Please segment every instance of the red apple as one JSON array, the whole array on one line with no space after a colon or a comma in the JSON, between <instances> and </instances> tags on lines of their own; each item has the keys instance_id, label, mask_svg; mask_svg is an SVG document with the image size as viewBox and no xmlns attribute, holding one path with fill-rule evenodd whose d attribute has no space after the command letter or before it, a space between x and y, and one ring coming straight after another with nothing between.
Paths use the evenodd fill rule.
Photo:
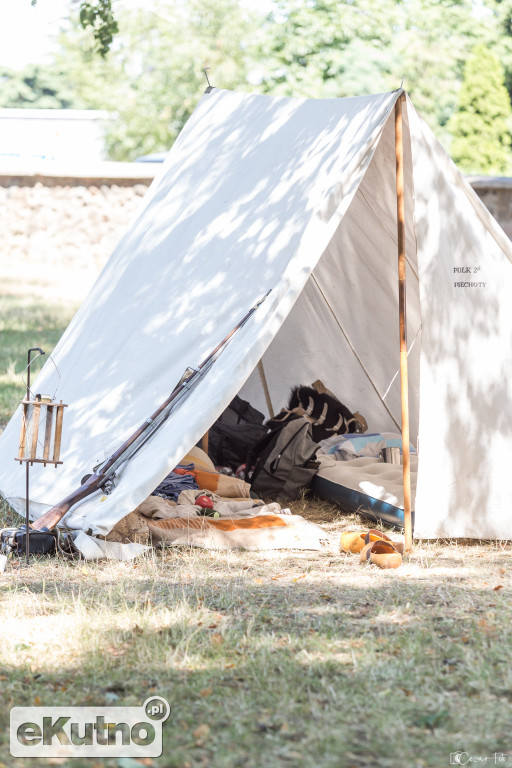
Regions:
<instances>
[{"instance_id":1,"label":"red apple","mask_svg":"<svg viewBox=\"0 0 512 768\"><path fill-rule=\"evenodd\" d=\"M213 509L213 503L212 499L205 495L201 495L197 497L196 496L195 504L205 509Z\"/></svg>"}]
</instances>

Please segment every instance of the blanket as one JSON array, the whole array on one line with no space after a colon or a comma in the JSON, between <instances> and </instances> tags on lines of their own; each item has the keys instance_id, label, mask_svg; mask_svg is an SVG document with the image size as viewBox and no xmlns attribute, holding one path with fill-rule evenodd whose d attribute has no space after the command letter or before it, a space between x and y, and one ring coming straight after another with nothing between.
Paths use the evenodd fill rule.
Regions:
<instances>
[{"instance_id":1,"label":"blanket","mask_svg":"<svg viewBox=\"0 0 512 768\"><path fill-rule=\"evenodd\" d=\"M253 517L238 519L215 519L204 517L186 519L153 520L148 523L153 545L168 546L194 546L210 549L225 549L240 548L248 550L279 549L299 549L320 550L326 543L326 536L322 528L295 515L284 516L276 515L258 515Z\"/></svg>"},{"instance_id":2,"label":"blanket","mask_svg":"<svg viewBox=\"0 0 512 768\"><path fill-rule=\"evenodd\" d=\"M194 546L210 549L225 549L240 548L249 550L284 549L319 550L327 543L327 536L321 527L307 521L298 515L262 514L254 514L249 517L213 518L201 516L159 518L145 516L139 508L120 521L105 539L110 542L133 543L163 547L172 546ZM164 502L163 498L154 500Z\"/></svg>"}]
</instances>

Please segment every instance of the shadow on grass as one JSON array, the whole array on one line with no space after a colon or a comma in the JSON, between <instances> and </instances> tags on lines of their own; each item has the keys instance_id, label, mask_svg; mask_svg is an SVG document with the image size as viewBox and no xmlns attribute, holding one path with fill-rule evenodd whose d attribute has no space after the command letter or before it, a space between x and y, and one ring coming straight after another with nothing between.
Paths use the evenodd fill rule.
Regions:
<instances>
[{"instance_id":1,"label":"shadow on grass","mask_svg":"<svg viewBox=\"0 0 512 768\"><path fill-rule=\"evenodd\" d=\"M115 578L107 566L69 565L55 580L41 581L41 568L25 571L12 592L14 610L40 626L41 633L17 639L16 662L10 661L1 668L7 710L13 705L140 705L152 694L169 700L173 712L164 729L164 756L149 764L162 767L209 765L221 768L273 766L345 766L448 765L451 751L463 750L480 757L507 750L509 744L512 613L508 590L470 589L457 578L441 580L426 570L419 580L388 574L372 584L373 568L360 568L360 583L353 583L357 565L337 557L333 580L327 581L327 567L306 572L312 583L294 579L293 568L278 581L265 572L269 563L251 561L251 570L219 571L212 556L196 557L192 563L176 552L171 560L156 558L147 574L130 565L118 570ZM51 652L51 633L59 627L69 632L69 646L55 659ZM91 762L71 759L68 764L78 768ZM106 760L99 764L123 768L118 762ZM194 572L199 562L207 572ZM326 578L313 581L320 571Z\"/></svg>"}]
</instances>

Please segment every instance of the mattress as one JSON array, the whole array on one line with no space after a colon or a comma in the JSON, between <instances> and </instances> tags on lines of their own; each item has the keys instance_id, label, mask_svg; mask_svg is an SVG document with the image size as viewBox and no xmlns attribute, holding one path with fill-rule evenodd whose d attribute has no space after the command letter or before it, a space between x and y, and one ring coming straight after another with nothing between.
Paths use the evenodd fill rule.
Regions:
<instances>
[{"instance_id":1,"label":"mattress","mask_svg":"<svg viewBox=\"0 0 512 768\"><path fill-rule=\"evenodd\" d=\"M343 461L335 460L332 456L319 453L316 458L320 461L320 467L313 481L312 490L320 498L336 504L349 512L357 512L376 520L400 527L404 526L404 516L403 469L402 465L386 463L375 457L359 457ZM414 526L414 504L417 474L417 454L411 454L410 460L411 472L411 482L412 518Z\"/></svg>"}]
</instances>

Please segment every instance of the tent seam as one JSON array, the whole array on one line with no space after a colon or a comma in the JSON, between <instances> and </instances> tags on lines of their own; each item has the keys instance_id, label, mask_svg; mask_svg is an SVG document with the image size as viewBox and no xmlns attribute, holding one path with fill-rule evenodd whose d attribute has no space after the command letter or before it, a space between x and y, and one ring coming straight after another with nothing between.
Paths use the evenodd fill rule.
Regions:
<instances>
[{"instance_id":1,"label":"tent seam","mask_svg":"<svg viewBox=\"0 0 512 768\"><path fill-rule=\"evenodd\" d=\"M401 430L401 428L377 387L373 381L367 369L355 349L345 330L341 324L334 310L321 287L316 276L312 273L311 277L316 285L338 326L345 338L361 367L389 415L399 430Z\"/></svg>"},{"instance_id":2,"label":"tent seam","mask_svg":"<svg viewBox=\"0 0 512 768\"><path fill-rule=\"evenodd\" d=\"M397 241L391 232L390 232L376 212L360 186L358 191L376 220L377 220L391 240L396 247L397 245ZM419 282L419 274L410 260L406 255L406 260L409 267L416 278Z\"/></svg>"}]
</instances>

